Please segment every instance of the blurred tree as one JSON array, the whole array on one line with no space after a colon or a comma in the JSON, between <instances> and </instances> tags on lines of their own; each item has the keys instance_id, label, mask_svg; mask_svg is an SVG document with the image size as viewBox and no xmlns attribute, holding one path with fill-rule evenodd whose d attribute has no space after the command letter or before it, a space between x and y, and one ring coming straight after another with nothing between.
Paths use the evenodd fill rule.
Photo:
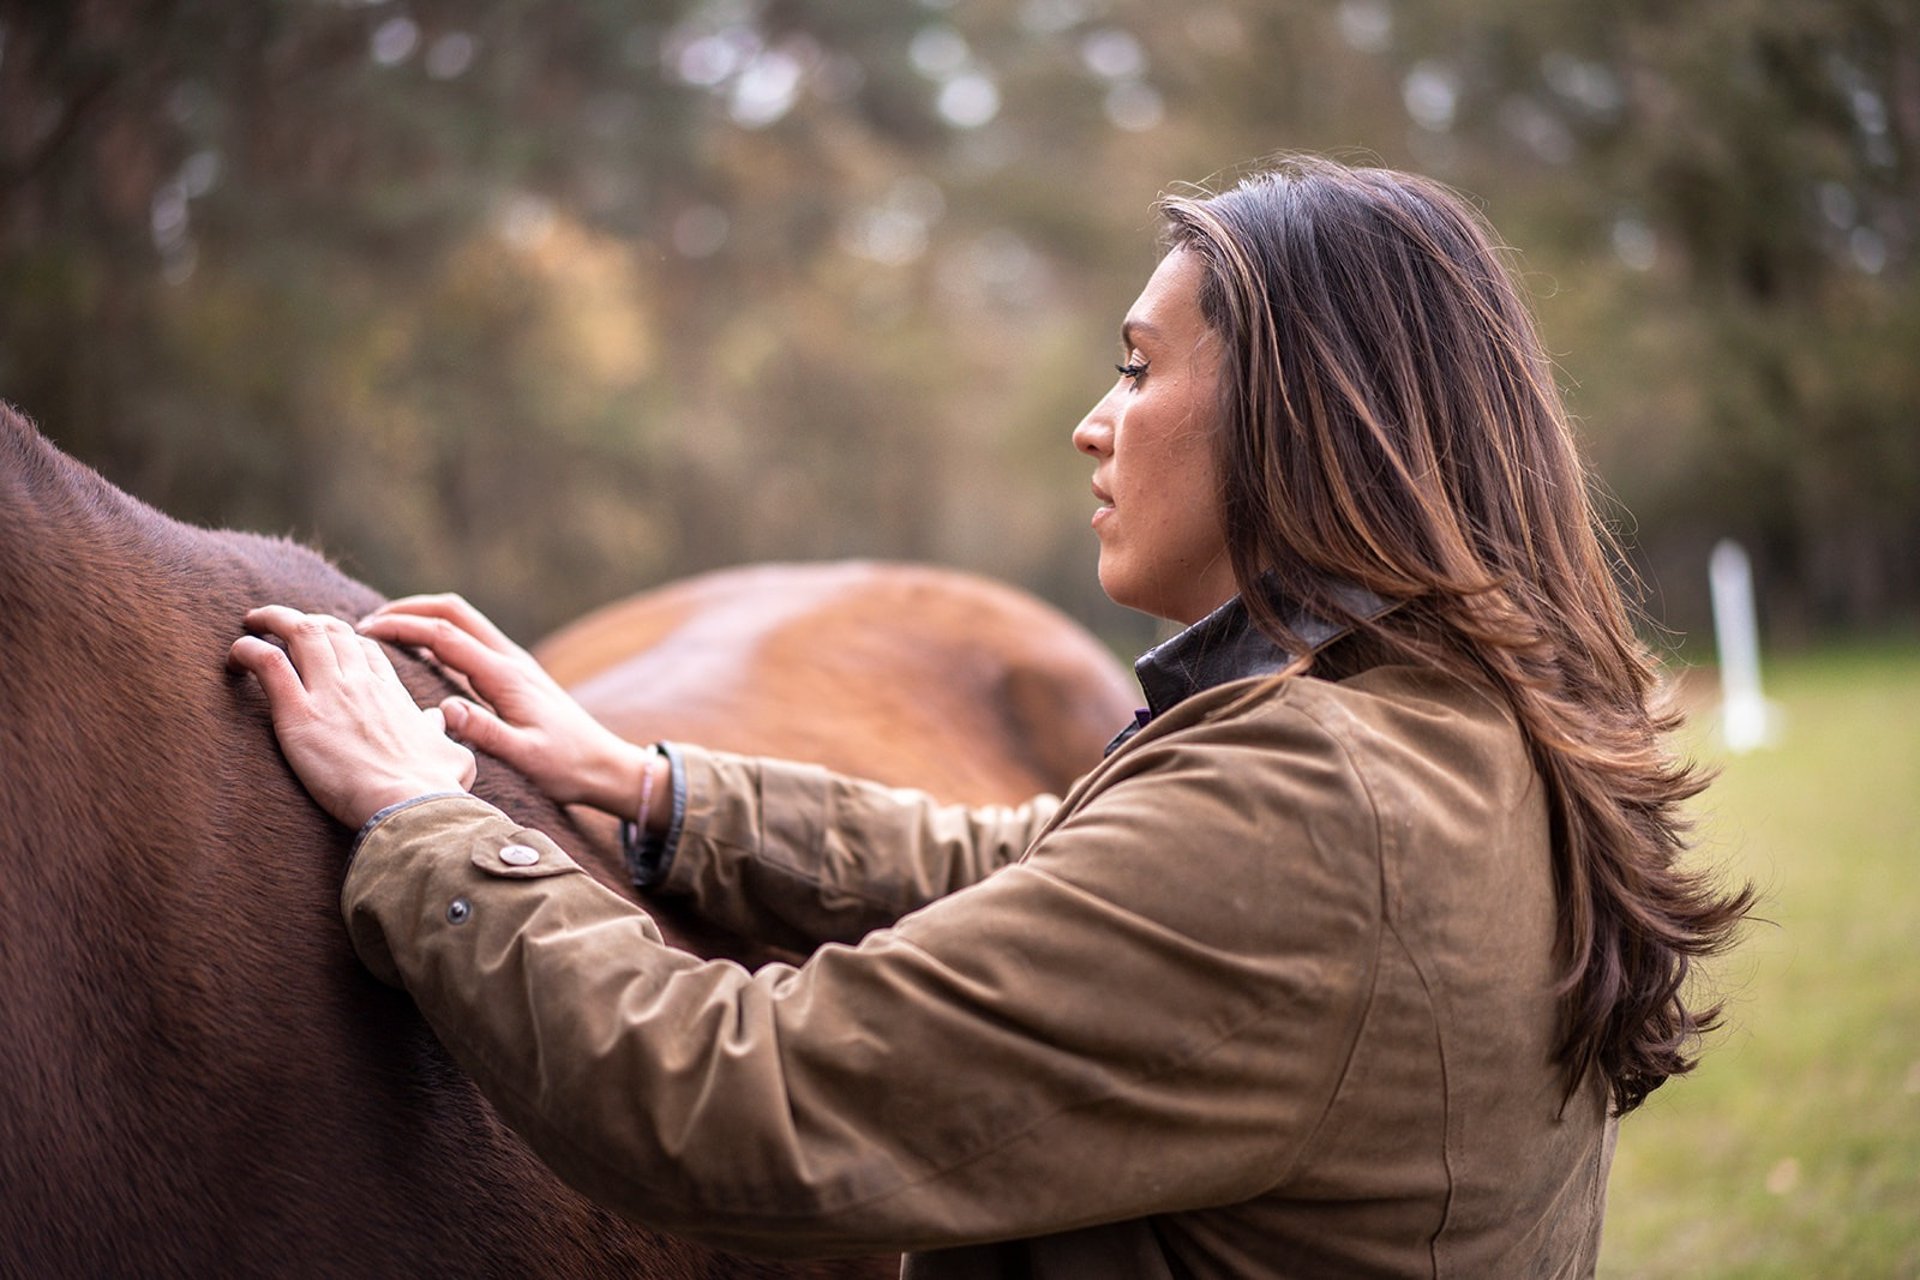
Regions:
<instances>
[{"instance_id":1,"label":"blurred tree","mask_svg":"<svg viewBox=\"0 0 1920 1280\"><path fill-rule=\"evenodd\" d=\"M1204 0L1178 7L1127 0L494 0L490 4L302 0L270 5L0 0L0 392L121 483L182 517L297 532L389 591L455 585L529 636L603 599L677 573L750 558L863 554L940 558L1027 582L1128 645L1151 633L1103 603L1093 580L1085 474L1066 433L1107 382L1113 327L1153 262L1153 195L1290 147L1419 168L1480 195L1522 259L1595 455L1640 520L1636 540L1663 589L1655 608L1682 627L1702 623L1704 546L1729 531L1756 546L1776 623L1799 627L1911 619L1920 596L1920 454L1911 439L1920 315L1913 263L1920 194L1920 16L1896 0L1711 0L1682 10L1501 0Z\"/></svg>"}]
</instances>

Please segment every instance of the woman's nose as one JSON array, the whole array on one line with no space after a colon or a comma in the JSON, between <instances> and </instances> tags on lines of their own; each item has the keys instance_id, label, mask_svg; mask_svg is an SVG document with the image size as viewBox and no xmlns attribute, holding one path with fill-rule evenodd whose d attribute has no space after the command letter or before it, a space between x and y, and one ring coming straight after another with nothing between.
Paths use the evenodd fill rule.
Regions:
<instances>
[{"instance_id":1,"label":"woman's nose","mask_svg":"<svg viewBox=\"0 0 1920 1280\"><path fill-rule=\"evenodd\" d=\"M1113 432L1110 420L1104 412L1107 401L1103 398L1072 431L1072 439L1077 451L1096 457L1104 457L1111 453Z\"/></svg>"}]
</instances>

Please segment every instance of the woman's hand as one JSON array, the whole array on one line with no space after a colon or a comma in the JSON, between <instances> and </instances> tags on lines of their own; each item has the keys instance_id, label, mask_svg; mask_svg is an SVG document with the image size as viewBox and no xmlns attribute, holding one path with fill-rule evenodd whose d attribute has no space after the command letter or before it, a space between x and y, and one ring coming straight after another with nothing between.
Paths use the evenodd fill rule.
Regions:
<instances>
[{"instance_id":1,"label":"woman's hand","mask_svg":"<svg viewBox=\"0 0 1920 1280\"><path fill-rule=\"evenodd\" d=\"M467 790L475 775L473 752L448 738L440 709L420 710L378 644L355 634L344 621L277 605L250 610L245 619L248 629L276 636L287 644L285 652L254 635L243 635L230 647L229 666L254 673L267 695L275 731L288 762L320 806L350 828L356 828L384 807L430 792Z\"/></svg>"},{"instance_id":2,"label":"woman's hand","mask_svg":"<svg viewBox=\"0 0 1920 1280\"><path fill-rule=\"evenodd\" d=\"M638 801L644 762L642 750L603 727L543 670L529 652L515 644L458 594L416 596L392 601L362 619L357 628L363 636L427 650L446 667L464 677L487 706L454 696L440 704L449 730L456 738L515 767L558 803L587 803L617 814L632 814Z\"/></svg>"}]
</instances>

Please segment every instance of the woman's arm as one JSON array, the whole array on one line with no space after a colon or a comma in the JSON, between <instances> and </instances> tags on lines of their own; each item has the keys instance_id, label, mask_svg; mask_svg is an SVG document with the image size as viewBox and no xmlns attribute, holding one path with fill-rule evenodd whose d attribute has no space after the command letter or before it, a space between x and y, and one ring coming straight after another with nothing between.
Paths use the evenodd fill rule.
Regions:
<instances>
[{"instance_id":1,"label":"woman's arm","mask_svg":"<svg viewBox=\"0 0 1920 1280\"><path fill-rule=\"evenodd\" d=\"M653 892L690 898L700 913L745 936L804 951L831 941L852 942L938 899L977 883L1024 853L1056 812L1059 802L1053 796L1039 796L1023 805L974 807L938 803L922 793L840 776L812 765L743 756L675 744L672 749L684 795L673 843Z\"/></svg>"},{"instance_id":2,"label":"woman's arm","mask_svg":"<svg viewBox=\"0 0 1920 1280\"><path fill-rule=\"evenodd\" d=\"M930 1249L1248 1199L1285 1181L1335 1094L1364 1018L1381 936L1379 846L1370 802L1338 748L1300 716L1266 734L1149 743L1099 780L1100 791L1047 834L1025 860L850 947L825 947L800 969L774 964L754 973L665 948L645 915L586 876L552 844L469 798L426 802L386 820L361 845L342 892L356 949L377 974L410 990L443 1042L518 1131L571 1184L639 1221L722 1246L791 1254Z\"/></svg>"},{"instance_id":3,"label":"woman's arm","mask_svg":"<svg viewBox=\"0 0 1920 1280\"><path fill-rule=\"evenodd\" d=\"M398 806L360 839L341 896L352 941L371 970L409 990L443 1042L520 1133L575 1186L640 1221L726 1246L806 1253L919 1249L1006 1238L1245 1199L1285 1182L1334 1096L1363 1022L1383 931L1380 823L1342 744L1274 694L1269 713L1136 742L1076 794L1075 807L1021 861L848 946L824 946L801 968L706 962L664 945L646 913L591 879L550 840L463 794ZM260 673L290 762L306 781L352 778L334 816L358 824L364 806L398 786L460 780L456 747L417 780L424 718L373 649L336 622L265 609L249 622L291 636L294 661L262 642L236 643L234 661Z\"/></svg>"}]
</instances>

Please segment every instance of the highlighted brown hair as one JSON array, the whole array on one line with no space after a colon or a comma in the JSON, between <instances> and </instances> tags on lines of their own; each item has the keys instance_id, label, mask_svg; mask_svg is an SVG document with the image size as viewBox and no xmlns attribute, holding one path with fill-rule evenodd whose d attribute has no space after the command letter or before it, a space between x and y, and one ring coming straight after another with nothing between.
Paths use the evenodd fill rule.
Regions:
<instances>
[{"instance_id":1,"label":"highlighted brown hair","mask_svg":"<svg viewBox=\"0 0 1920 1280\"><path fill-rule=\"evenodd\" d=\"M1269 575L1284 594L1322 616L1354 623L1407 659L1490 682L1512 707L1550 797L1565 1016L1557 1051L1572 1091L1596 1068L1605 1075L1616 1112L1632 1111L1654 1087L1694 1066L1699 1035L1716 1025L1719 1007L1691 1008L1686 989L1691 961L1726 948L1752 904L1751 888L1728 892L1679 861L1687 843L1682 804L1707 784L1696 768L1669 755L1663 741L1680 717L1659 707L1659 668L1638 636L1622 585L1631 578L1614 538L1600 521L1547 354L1485 222L1458 195L1425 178L1291 157L1219 194L1163 199L1169 244L1206 262L1201 308L1223 339L1222 429L1216 445L1229 550L1242 587ZM1336 587L1353 582L1399 604L1376 621L1354 617ZM1265 591L1244 592L1258 624L1278 641L1301 650Z\"/></svg>"}]
</instances>

